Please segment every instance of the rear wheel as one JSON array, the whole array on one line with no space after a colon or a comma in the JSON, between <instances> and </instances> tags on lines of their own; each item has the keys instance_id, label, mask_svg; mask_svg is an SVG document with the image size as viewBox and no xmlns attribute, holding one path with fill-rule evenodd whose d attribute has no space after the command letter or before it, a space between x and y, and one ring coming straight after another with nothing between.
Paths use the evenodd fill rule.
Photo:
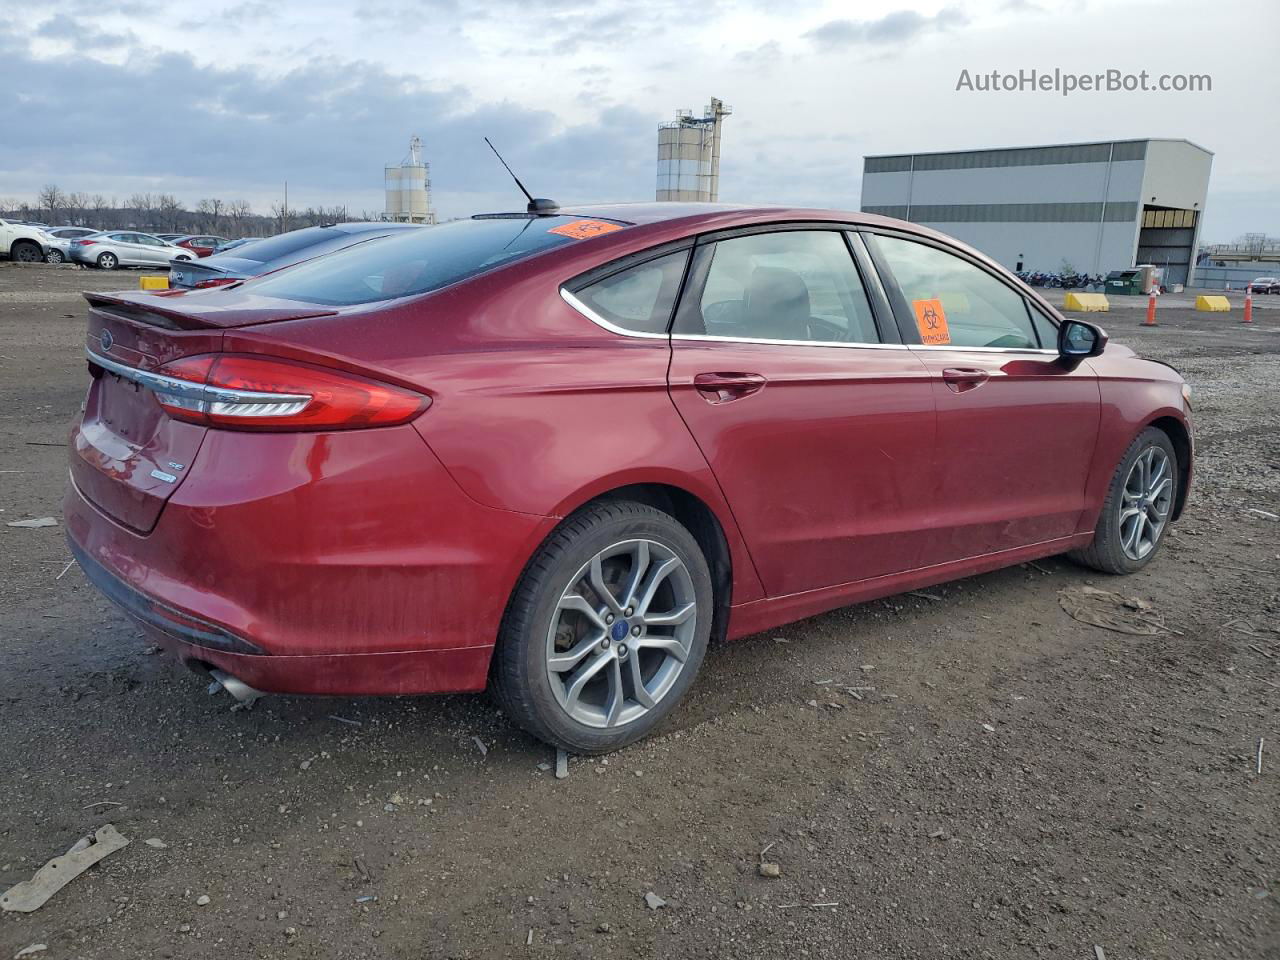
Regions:
<instances>
[{"instance_id":1,"label":"rear wheel","mask_svg":"<svg viewBox=\"0 0 1280 960\"><path fill-rule=\"evenodd\" d=\"M1178 491L1179 478L1176 454L1168 436L1158 428L1148 427L1134 440L1116 469L1090 546L1071 555L1086 566L1108 573L1127 574L1140 570L1155 556L1170 522Z\"/></svg>"},{"instance_id":2,"label":"rear wheel","mask_svg":"<svg viewBox=\"0 0 1280 960\"><path fill-rule=\"evenodd\" d=\"M44 253L40 245L32 241L26 240L19 240L13 244L10 253L12 259L17 262L28 263L37 263L43 261Z\"/></svg>"},{"instance_id":3,"label":"rear wheel","mask_svg":"<svg viewBox=\"0 0 1280 960\"><path fill-rule=\"evenodd\" d=\"M114 270L119 266L119 262L118 258L115 254L108 252L104 252L97 257L96 264L99 268L106 270Z\"/></svg>"},{"instance_id":4,"label":"rear wheel","mask_svg":"<svg viewBox=\"0 0 1280 960\"><path fill-rule=\"evenodd\" d=\"M653 507L629 501L605 501L586 508L565 521L530 562L516 588L503 623L491 670L491 689L511 719L537 737L575 753L596 754L618 749L648 734L675 706L693 682L705 652L712 621L713 589L707 562L692 534L672 517Z\"/></svg>"}]
</instances>

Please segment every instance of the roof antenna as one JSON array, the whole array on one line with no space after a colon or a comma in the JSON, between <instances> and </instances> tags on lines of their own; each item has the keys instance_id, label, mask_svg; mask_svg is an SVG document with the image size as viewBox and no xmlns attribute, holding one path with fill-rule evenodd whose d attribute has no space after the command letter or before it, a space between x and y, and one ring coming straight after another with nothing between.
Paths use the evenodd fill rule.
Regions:
<instances>
[{"instance_id":1,"label":"roof antenna","mask_svg":"<svg viewBox=\"0 0 1280 960\"><path fill-rule=\"evenodd\" d=\"M527 212L531 214L551 214L559 211L559 206L555 201L544 198L534 198L515 174L486 135L485 141L511 176L520 190L528 198Z\"/></svg>"}]
</instances>

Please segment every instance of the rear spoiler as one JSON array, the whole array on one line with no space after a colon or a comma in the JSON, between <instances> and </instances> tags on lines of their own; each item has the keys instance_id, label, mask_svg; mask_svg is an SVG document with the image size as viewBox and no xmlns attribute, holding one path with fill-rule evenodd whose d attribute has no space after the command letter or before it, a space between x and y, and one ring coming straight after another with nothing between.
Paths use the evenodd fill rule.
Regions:
<instances>
[{"instance_id":1,"label":"rear spoiler","mask_svg":"<svg viewBox=\"0 0 1280 960\"><path fill-rule=\"evenodd\" d=\"M338 311L262 298L239 297L230 302L216 302L203 297L190 300L185 299L188 291L126 292L107 293L87 292L83 294L92 308L153 326L184 330L233 327L336 315Z\"/></svg>"}]
</instances>

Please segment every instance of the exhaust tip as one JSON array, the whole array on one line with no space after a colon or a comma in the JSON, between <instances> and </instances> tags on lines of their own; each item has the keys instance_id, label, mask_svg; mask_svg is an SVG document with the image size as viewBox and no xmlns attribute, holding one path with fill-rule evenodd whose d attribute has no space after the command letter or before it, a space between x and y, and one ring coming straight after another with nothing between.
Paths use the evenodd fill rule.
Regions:
<instances>
[{"instance_id":1,"label":"exhaust tip","mask_svg":"<svg viewBox=\"0 0 1280 960\"><path fill-rule=\"evenodd\" d=\"M235 677L220 670L214 669L209 671L209 675L213 680L208 693L213 694L220 688L224 690L240 703L247 706L253 703L265 694Z\"/></svg>"}]
</instances>

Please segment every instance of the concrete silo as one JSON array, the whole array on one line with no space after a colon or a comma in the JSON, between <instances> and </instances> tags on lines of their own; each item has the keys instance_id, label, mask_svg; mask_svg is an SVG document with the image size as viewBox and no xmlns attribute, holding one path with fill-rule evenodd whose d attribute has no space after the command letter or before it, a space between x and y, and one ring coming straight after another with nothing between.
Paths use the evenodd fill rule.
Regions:
<instances>
[{"instance_id":1,"label":"concrete silo","mask_svg":"<svg viewBox=\"0 0 1280 960\"><path fill-rule=\"evenodd\" d=\"M693 117L691 111L678 111L676 121L660 124L658 131L657 184L656 197L657 201L718 201L718 183L721 137L723 118L731 114L732 109L713 97L702 118Z\"/></svg>"},{"instance_id":2,"label":"concrete silo","mask_svg":"<svg viewBox=\"0 0 1280 960\"><path fill-rule=\"evenodd\" d=\"M385 207L384 218L391 221L432 224L436 222L434 212L431 208L429 166L422 158L422 145L419 137L415 136L410 139L409 153L398 165L385 167Z\"/></svg>"}]
</instances>

